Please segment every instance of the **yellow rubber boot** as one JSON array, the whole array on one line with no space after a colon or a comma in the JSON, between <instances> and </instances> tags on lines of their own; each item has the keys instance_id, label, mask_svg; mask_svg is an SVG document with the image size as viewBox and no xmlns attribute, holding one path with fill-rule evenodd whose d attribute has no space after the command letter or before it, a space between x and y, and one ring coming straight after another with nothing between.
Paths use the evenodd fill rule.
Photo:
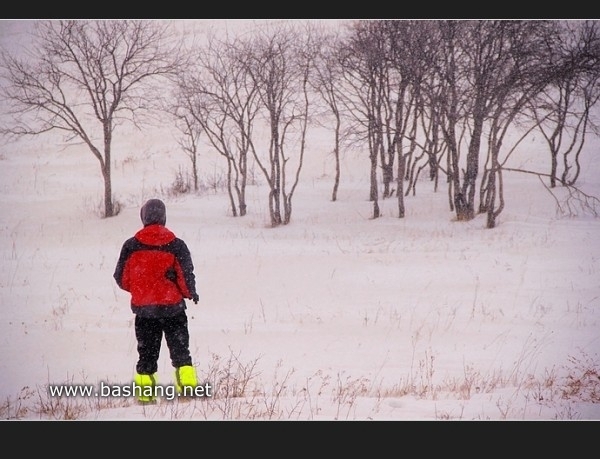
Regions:
<instances>
[{"instance_id":1,"label":"yellow rubber boot","mask_svg":"<svg viewBox=\"0 0 600 459\"><path fill-rule=\"evenodd\" d=\"M156 394L155 387L157 384L156 374L151 375L135 373L134 380L134 384L138 386L135 390L135 394L139 402L144 404L149 403L156 403Z\"/></svg>"},{"instance_id":2,"label":"yellow rubber boot","mask_svg":"<svg viewBox=\"0 0 600 459\"><path fill-rule=\"evenodd\" d=\"M177 367L175 373L176 387L178 394L182 394L185 396L193 396L193 390L187 389L184 388L195 388L197 385L197 378L196 371L194 367L190 365L185 365L187 366Z\"/></svg>"}]
</instances>

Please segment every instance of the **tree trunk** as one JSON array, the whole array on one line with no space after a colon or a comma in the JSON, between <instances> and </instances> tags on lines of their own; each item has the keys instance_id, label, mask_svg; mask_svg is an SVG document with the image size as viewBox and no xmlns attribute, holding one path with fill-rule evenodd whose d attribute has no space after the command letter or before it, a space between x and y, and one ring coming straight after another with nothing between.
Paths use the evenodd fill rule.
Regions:
<instances>
[{"instance_id":1,"label":"tree trunk","mask_svg":"<svg viewBox=\"0 0 600 459\"><path fill-rule=\"evenodd\" d=\"M337 196L340 180L341 170L339 152L339 135L336 131L336 138L334 150L335 162L335 171L334 184L332 192L332 201L337 201Z\"/></svg>"},{"instance_id":2,"label":"tree trunk","mask_svg":"<svg viewBox=\"0 0 600 459\"><path fill-rule=\"evenodd\" d=\"M556 187L557 165L558 164L557 157L557 152L553 151L551 153L551 164L550 181L550 185L551 189Z\"/></svg>"},{"instance_id":3,"label":"tree trunk","mask_svg":"<svg viewBox=\"0 0 600 459\"><path fill-rule=\"evenodd\" d=\"M106 161L104 166L102 169L102 173L104 181L104 202L105 206L104 217L107 218L114 216L114 207L112 197L111 170L110 172L110 161Z\"/></svg>"},{"instance_id":4,"label":"tree trunk","mask_svg":"<svg viewBox=\"0 0 600 459\"><path fill-rule=\"evenodd\" d=\"M115 211L112 196L111 164L111 155L112 125L109 121L103 124L104 144L104 163L101 162L102 171L104 182L105 219L115 215Z\"/></svg>"},{"instance_id":5,"label":"tree trunk","mask_svg":"<svg viewBox=\"0 0 600 459\"><path fill-rule=\"evenodd\" d=\"M470 144L467 155L467 168L461 193L457 194L458 199L457 206L457 217L459 221L468 221L473 219L475 215L475 206L476 180L478 175L479 159L481 141L481 137L483 129L483 116L475 116L473 130Z\"/></svg>"},{"instance_id":6,"label":"tree trunk","mask_svg":"<svg viewBox=\"0 0 600 459\"><path fill-rule=\"evenodd\" d=\"M380 209L378 203L378 194L377 171L377 154L371 154L371 163L370 186L370 199L373 203L373 218L380 218Z\"/></svg>"},{"instance_id":7,"label":"tree trunk","mask_svg":"<svg viewBox=\"0 0 600 459\"><path fill-rule=\"evenodd\" d=\"M405 158L399 150L398 155L397 178L397 189L396 193L398 201L398 218L405 218L404 188L404 176Z\"/></svg>"},{"instance_id":8,"label":"tree trunk","mask_svg":"<svg viewBox=\"0 0 600 459\"><path fill-rule=\"evenodd\" d=\"M231 159L227 157L227 189L230 205L232 211L232 215L235 217L237 216L237 212L235 200L233 195L232 186L232 170Z\"/></svg>"}]
</instances>

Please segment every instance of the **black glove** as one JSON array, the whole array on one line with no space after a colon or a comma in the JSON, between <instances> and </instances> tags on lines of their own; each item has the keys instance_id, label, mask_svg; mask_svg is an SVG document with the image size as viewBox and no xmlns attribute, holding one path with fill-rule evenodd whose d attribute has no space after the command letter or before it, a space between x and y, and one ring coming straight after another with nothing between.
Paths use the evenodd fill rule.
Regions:
<instances>
[{"instance_id":1,"label":"black glove","mask_svg":"<svg viewBox=\"0 0 600 459\"><path fill-rule=\"evenodd\" d=\"M165 276L168 280L176 283L177 281L177 274L174 268L172 267L169 267L165 273Z\"/></svg>"},{"instance_id":2,"label":"black glove","mask_svg":"<svg viewBox=\"0 0 600 459\"><path fill-rule=\"evenodd\" d=\"M199 295L197 293L193 293L192 295L192 299L195 304L198 304L199 299Z\"/></svg>"}]
</instances>

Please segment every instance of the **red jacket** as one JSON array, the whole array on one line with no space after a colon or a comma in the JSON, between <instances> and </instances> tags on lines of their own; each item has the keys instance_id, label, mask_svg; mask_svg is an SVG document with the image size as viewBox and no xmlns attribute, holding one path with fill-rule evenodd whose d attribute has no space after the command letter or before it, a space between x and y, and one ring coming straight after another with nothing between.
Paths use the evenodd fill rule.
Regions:
<instances>
[{"instance_id":1,"label":"red jacket","mask_svg":"<svg viewBox=\"0 0 600 459\"><path fill-rule=\"evenodd\" d=\"M162 316L174 314L175 310L185 309L184 298L191 299L197 296L196 291L194 269L190 253L187 245L165 226L156 224L147 226L140 230L123 244L117 265L113 276L120 288L131 293L131 308L134 313L146 316Z\"/></svg>"}]
</instances>

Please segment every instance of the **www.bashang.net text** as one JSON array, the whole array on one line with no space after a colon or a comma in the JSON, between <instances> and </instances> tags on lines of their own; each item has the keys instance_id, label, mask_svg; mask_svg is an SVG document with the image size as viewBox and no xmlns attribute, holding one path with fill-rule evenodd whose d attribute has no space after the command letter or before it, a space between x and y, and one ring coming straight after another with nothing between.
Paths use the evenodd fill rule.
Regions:
<instances>
[{"instance_id":1,"label":"www.bashang.net text","mask_svg":"<svg viewBox=\"0 0 600 459\"><path fill-rule=\"evenodd\" d=\"M51 397L139 397L164 398L167 400L173 400L178 397L184 397L191 398L196 397L200 398L213 396L213 387L209 382L193 387L183 387L182 392L178 393L175 386L171 385L141 386L137 384L133 383L126 385L117 385L100 382L100 385L48 385L48 392Z\"/></svg>"}]
</instances>

